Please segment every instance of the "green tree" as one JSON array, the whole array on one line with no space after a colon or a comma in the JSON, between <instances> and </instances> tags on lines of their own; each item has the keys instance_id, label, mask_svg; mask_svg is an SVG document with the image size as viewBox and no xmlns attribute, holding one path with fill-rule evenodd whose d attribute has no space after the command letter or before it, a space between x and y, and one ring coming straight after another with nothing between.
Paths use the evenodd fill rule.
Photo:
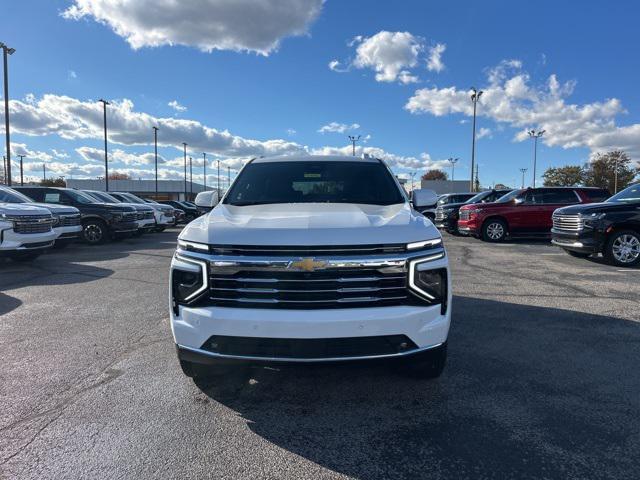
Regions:
<instances>
[{"instance_id":1,"label":"green tree","mask_svg":"<svg viewBox=\"0 0 640 480\"><path fill-rule=\"evenodd\" d=\"M617 191L625 188L634 181L635 177L640 173L640 170L632 165L630 157L623 151L619 150L604 153L598 153L595 158L585 165L584 170L584 182L586 186L591 186L610 189L608 190L614 194L616 181L616 169L617 171Z\"/></svg>"},{"instance_id":2,"label":"green tree","mask_svg":"<svg viewBox=\"0 0 640 480\"><path fill-rule=\"evenodd\" d=\"M584 175L583 168L578 165L566 165L568 166L548 168L543 174L544 186L574 186L581 185L584 180Z\"/></svg>"},{"instance_id":3,"label":"green tree","mask_svg":"<svg viewBox=\"0 0 640 480\"><path fill-rule=\"evenodd\" d=\"M433 170L429 170L421 177L422 179L423 180L445 180L449 179L447 173L439 169L431 169Z\"/></svg>"}]
</instances>

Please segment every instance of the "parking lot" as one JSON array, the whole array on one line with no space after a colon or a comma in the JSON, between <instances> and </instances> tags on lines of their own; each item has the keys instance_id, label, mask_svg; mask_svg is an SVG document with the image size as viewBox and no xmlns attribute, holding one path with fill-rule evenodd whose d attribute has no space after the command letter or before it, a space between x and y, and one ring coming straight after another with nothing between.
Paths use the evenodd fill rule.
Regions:
<instances>
[{"instance_id":1,"label":"parking lot","mask_svg":"<svg viewBox=\"0 0 640 480\"><path fill-rule=\"evenodd\" d=\"M0 478L346 478L369 479L404 478L640 478L640 269L618 269L598 261L572 258L545 242L517 242L494 245L452 236L445 237L454 277L454 301L448 365L442 377L434 382L407 378L386 365L362 365L284 368L235 368L226 375L197 385L180 373L169 328L167 291L168 269L177 234L175 230L112 243L100 249L80 245L46 255L33 264L0 263Z\"/></svg>"}]
</instances>

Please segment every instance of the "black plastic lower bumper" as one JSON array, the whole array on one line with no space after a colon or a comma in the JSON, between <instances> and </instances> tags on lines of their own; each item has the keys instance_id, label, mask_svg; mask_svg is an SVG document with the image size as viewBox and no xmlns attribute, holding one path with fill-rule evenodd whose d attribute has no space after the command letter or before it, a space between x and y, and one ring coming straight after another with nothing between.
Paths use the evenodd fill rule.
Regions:
<instances>
[{"instance_id":1,"label":"black plastic lower bumper","mask_svg":"<svg viewBox=\"0 0 640 480\"><path fill-rule=\"evenodd\" d=\"M601 253L604 247L605 237L604 235L596 231L582 232L574 234L562 232L555 229L551 229L552 237L551 242L555 245L567 250L583 253Z\"/></svg>"}]
</instances>

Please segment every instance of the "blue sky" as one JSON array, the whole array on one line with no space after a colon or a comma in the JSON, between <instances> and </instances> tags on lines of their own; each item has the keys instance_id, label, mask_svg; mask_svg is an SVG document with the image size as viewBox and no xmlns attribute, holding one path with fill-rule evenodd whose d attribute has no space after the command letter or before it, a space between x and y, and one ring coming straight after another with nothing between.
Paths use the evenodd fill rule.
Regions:
<instances>
[{"instance_id":1,"label":"blue sky","mask_svg":"<svg viewBox=\"0 0 640 480\"><path fill-rule=\"evenodd\" d=\"M364 150L384 157L400 175L445 165L444 159L457 156L456 179L469 177L471 138L469 87L473 85L486 90L479 106L477 154L482 184L519 182L521 166L531 168L531 142L522 135L528 127L547 130L539 147L539 175L547 166L584 163L596 152L623 147L637 161L640 157L640 96L637 85L640 68L638 18L640 7L635 1L607 2L518 2L497 1L477 2L266 0L125 1L101 0L24 0L5 4L1 40L18 51L10 58L12 139L14 154L27 154L28 175L39 176L43 160L54 173L93 178L101 174L102 123L99 97L113 102L109 108L111 168L151 179L152 125L158 124L163 178L180 178L181 141L190 143L190 155L200 160L203 152L236 170L251 155L348 152L347 134L362 134Z\"/></svg>"}]
</instances>

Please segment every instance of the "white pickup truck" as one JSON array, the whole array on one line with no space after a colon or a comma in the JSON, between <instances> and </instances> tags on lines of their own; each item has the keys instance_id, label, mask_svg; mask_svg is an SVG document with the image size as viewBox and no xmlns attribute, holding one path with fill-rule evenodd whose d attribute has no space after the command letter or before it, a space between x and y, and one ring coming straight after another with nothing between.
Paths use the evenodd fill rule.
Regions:
<instances>
[{"instance_id":1,"label":"white pickup truck","mask_svg":"<svg viewBox=\"0 0 640 480\"><path fill-rule=\"evenodd\" d=\"M212 366L240 362L333 362L388 358L397 360L415 374L429 378L438 377L444 368L451 312L451 282L447 255L437 228L413 208L436 202L432 191L415 191L412 204L388 167L379 159L327 156L256 158L244 167L223 199L207 214L191 222L180 234L170 269L171 325L181 367L188 377L206 373Z\"/></svg>"},{"instance_id":2,"label":"white pickup truck","mask_svg":"<svg viewBox=\"0 0 640 480\"><path fill-rule=\"evenodd\" d=\"M32 206L27 204L7 203L0 202L0 256L19 261L32 260L47 249L52 247L59 234L53 229L54 219L50 211L42 207Z\"/></svg>"}]
</instances>

